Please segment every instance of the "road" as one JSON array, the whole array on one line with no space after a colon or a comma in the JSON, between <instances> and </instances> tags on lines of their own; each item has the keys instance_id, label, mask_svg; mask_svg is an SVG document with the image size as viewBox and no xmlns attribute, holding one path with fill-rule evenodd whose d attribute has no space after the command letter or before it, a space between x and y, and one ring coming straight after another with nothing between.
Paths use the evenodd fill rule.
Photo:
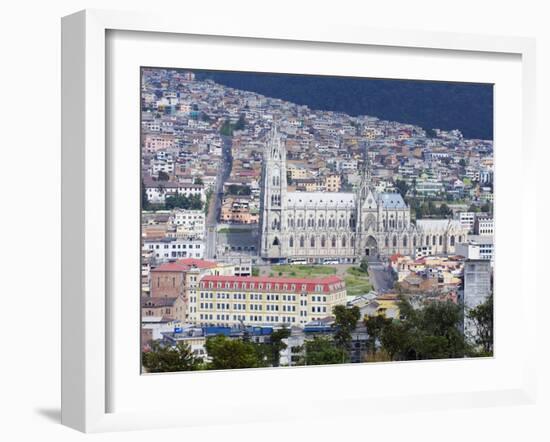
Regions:
<instances>
[{"instance_id":1,"label":"road","mask_svg":"<svg viewBox=\"0 0 550 442\"><path fill-rule=\"evenodd\" d=\"M216 180L215 190L211 198L206 219L206 241L205 258L210 259L216 258L217 230L218 222L221 210L223 194L223 185L231 173L232 163L232 155L231 151L232 141L232 137L222 136L223 143L222 150L222 159Z\"/></svg>"},{"instance_id":2,"label":"road","mask_svg":"<svg viewBox=\"0 0 550 442\"><path fill-rule=\"evenodd\" d=\"M370 280L376 292L383 293L391 290L394 284L394 280L391 273L381 260L373 257L369 259L368 271Z\"/></svg>"}]
</instances>

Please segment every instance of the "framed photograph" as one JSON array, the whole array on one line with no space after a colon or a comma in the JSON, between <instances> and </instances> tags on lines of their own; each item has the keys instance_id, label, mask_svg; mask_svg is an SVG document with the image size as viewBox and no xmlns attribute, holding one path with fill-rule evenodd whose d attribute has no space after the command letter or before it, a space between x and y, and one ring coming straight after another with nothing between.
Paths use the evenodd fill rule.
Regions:
<instances>
[{"instance_id":1,"label":"framed photograph","mask_svg":"<svg viewBox=\"0 0 550 442\"><path fill-rule=\"evenodd\" d=\"M535 84L533 39L333 27L261 26L200 20L183 25L172 17L85 10L62 19L62 175L62 423L85 432L289 419L413 410L528 403L535 399L534 323L523 314L535 300L534 280L526 271L536 240L528 221L535 218L536 192L525 179L535 158L533 134ZM235 408L246 408L246 413L226 413Z\"/></svg>"}]
</instances>

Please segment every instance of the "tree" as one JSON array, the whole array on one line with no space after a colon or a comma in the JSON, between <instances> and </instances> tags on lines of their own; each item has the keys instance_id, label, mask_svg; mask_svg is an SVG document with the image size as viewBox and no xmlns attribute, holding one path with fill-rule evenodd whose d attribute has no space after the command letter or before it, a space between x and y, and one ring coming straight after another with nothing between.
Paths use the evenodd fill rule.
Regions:
<instances>
[{"instance_id":1,"label":"tree","mask_svg":"<svg viewBox=\"0 0 550 442\"><path fill-rule=\"evenodd\" d=\"M458 358L463 356L468 352L468 347L461 331L463 318L462 309L459 305L449 302L434 301L419 309L414 308L406 297L401 297L399 305L400 315L400 320L389 323L382 327L380 334L380 340L382 347L394 360Z\"/></svg>"},{"instance_id":2,"label":"tree","mask_svg":"<svg viewBox=\"0 0 550 442\"><path fill-rule=\"evenodd\" d=\"M428 304L421 312L418 318L418 327L419 331L417 339L417 346L418 354L420 359L453 358L464 357L466 350L466 342L461 331L463 319L463 309L458 305L451 302L441 302L435 301ZM439 339L432 339L435 337Z\"/></svg>"},{"instance_id":3,"label":"tree","mask_svg":"<svg viewBox=\"0 0 550 442\"><path fill-rule=\"evenodd\" d=\"M346 352L350 350L352 337L351 334L355 329L360 317L360 309L356 306L349 308L343 305L338 305L333 308L333 313L335 317L335 323L336 331L334 335L334 340L338 348Z\"/></svg>"},{"instance_id":4,"label":"tree","mask_svg":"<svg viewBox=\"0 0 550 442\"><path fill-rule=\"evenodd\" d=\"M266 366L266 357L264 349L258 344L237 339L231 339L224 336L215 336L217 337L208 338L205 345L206 350L209 356L212 360L208 365L207 369L214 369L218 370L225 369L254 368Z\"/></svg>"},{"instance_id":5,"label":"tree","mask_svg":"<svg viewBox=\"0 0 550 442\"><path fill-rule=\"evenodd\" d=\"M226 136L232 136L233 134L233 127L229 120L227 118L222 125L220 129L220 134Z\"/></svg>"},{"instance_id":6,"label":"tree","mask_svg":"<svg viewBox=\"0 0 550 442\"><path fill-rule=\"evenodd\" d=\"M397 321L392 321L385 326L381 331L380 340L382 349L387 352L391 360L402 360L407 359L407 356L411 354L411 333L408 327L403 322Z\"/></svg>"},{"instance_id":7,"label":"tree","mask_svg":"<svg viewBox=\"0 0 550 442\"><path fill-rule=\"evenodd\" d=\"M488 213L492 213L493 207L491 203L487 202L479 209L483 212Z\"/></svg>"},{"instance_id":8,"label":"tree","mask_svg":"<svg viewBox=\"0 0 550 442\"><path fill-rule=\"evenodd\" d=\"M194 184L199 185L203 185L204 183L202 178L200 177L196 177L194 180Z\"/></svg>"},{"instance_id":9,"label":"tree","mask_svg":"<svg viewBox=\"0 0 550 442\"><path fill-rule=\"evenodd\" d=\"M364 323L367 331L368 337L368 343L369 351L372 355L376 355L376 342L381 338L382 332L386 326L387 326L391 323L391 319L388 319L381 315L377 315L372 317L366 316L364 319Z\"/></svg>"},{"instance_id":10,"label":"tree","mask_svg":"<svg viewBox=\"0 0 550 442\"><path fill-rule=\"evenodd\" d=\"M472 309L467 313L467 317L473 324L476 332L473 336L469 337L475 346L477 346L480 350L481 355L490 356L493 354L493 295L491 294L485 302Z\"/></svg>"},{"instance_id":11,"label":"tree","mask_svg":"<svg viewBox=\"0 0 550 442\"><path fill-rule=\"evenodd\" d=\"M280 352L288 347L282 340L288 338L290 335L290 330L286 327L281 328L283 329L275 330L271 335L271 339L269 345L271 349L271 365L277 368L280 364Z\"/></svg>"},{"instance_id":12,"label":"tree","mask_svg":"<svg viewBox=\"0 0 550 442\"><path fill-rule=\"evenodd\" d=\"M360 265L359 267L362 272L367 273L368 273L368 260L365 256L361 261Z\"/></svg>"},{"instance_id":13,"label":"tree","mask_svg":"<svg viewBox=\"0 0 550 442\"><path fill-rule=\"evenodd\" d=\"M309 340L305 342L304 347L305 356L304 357L306 365L318 365L339 364L348 361L348 352L337 347L331 339L324 337L314 337L313 340Z\"/></svg>"},{"instance_id":14,"label":"tree","mask_svg":"<svg viewBox=\"0 0 550 442\"><path fill-rule=\"evenodd\" d=\"M460 167L465 168L467 165L466 161L463 157L461 160L460 158L459 165Z\"/></svg>"},{"instance_id":15,"label":"tree","mask_svg":"<svg viewBox=\"0 0 550 442\"><path fill-rule=\"evenodd\" d=\"M167 173L161 170L161 171L158 172L158 181L169 181L170 177Z\"/></svg>"},{"instance_id":16,"label":"tree","mask_svg":"<svg viewBox=\"0 0 550 442\"><path fill-rule=\"evenodd\" d=\"M443 203L439 206L439 214L443 217L448 217L452 215L452 211L448 206L447 204Z\"/></svg>"},{"instance_id":17,"label":"tree","mask_svg":"<svg viewBox=\"0 0 550 442\"><path fill-rule=\"evenodd\" d=\"M406 181L397 179L395 184L396 188L404 199L409 189L409 187Z\"/></svg>"},{"instance_id":18,"label":"tree","mask_svg":"<svg viewBox=\"0 0 550 442\"><path fill-rule=\"evenodd\" d=\"M244 195L247 196L251 195L251 189L249 186L245 185L230 184L227 188L227 193L231 195L235 195L240 196Z\"/></svg>"},{"instance_id":19,"label":"tree","mask_svg":"<svg viewBox=\"0 0 550 442\"><path fill-rule=\"evenodd\" d=\"M149 208L149 201L147 196L145 184L143 180L141 182L141 202L142 210L148 210Z\"/></svg>"},{"instance_id":20,"label":"tree","mask_svg":"<svg viewBox=\"0 0 550 442\"><path fill-rule=\"evenodd\" d=\"M189 345L183 342L179 342L173 347L163 345L157 341L153 341L151 345L151 351L142 353L142 361L143 365L148 372L153 373L184 371L196 370L200 369L203 362L201 358L195 357Z\"/></svg>"},{"instance_id":21,"label":"tree","mask_svg":"<svg viewBox=\"0 0 550 442\"><path fill-rule=\"evenodd\" d=\"M235 125L234 126L234 130L239 131L244 129L245 127L246 122L244 114L240 114L239 118Z\"/></svg>"},{"instance_id":22,"label":"tree","mask_svg":"<svg viewBox=\"0 0 550 442\"><path fill-rule=\"evenodd\" d=\"M166 197L165 202L165 208L170 209L179 208L184 209L201 210L203 207L203 203L199 195L195 194L195 195L186 196L184 195L177 194Z\"/></svg>"}]
</instances>

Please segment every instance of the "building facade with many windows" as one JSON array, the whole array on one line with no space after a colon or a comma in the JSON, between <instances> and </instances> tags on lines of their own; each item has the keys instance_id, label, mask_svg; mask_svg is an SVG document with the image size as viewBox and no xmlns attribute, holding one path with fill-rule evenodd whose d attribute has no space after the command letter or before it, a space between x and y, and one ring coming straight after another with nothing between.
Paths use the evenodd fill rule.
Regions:
<instances>
[{"instance_id":1,"label":"building facade with many windows","mask_svg":"<svg viewBox=\"0 0 550 442\"><path fill-rule=\"evenodd\" d=\"M253 277L225 276L204 276L200 282L199 293L196 303L196 323L203 325L217 325L230 326L242 324L251 325L267 325L282 326L303 325L310 321L330 316L335 305L346 305L346 290L345 283L339 276L331 276L320 278Z\"/></svg>"}]
</instances>

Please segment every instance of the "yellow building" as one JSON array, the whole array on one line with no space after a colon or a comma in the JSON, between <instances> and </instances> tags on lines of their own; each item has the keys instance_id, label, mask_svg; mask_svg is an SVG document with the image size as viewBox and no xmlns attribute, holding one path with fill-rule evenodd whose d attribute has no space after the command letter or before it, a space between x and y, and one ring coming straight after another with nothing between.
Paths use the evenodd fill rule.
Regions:
<instances>
[{"instance_id":1,"label":"yellow building","mask_svg":"<svg viewBox=\"0 0 550 442\"><path fill-rule=\"evenodd\" d=\"M326 192L339 192L341 188L341 179L339 175L333 174L332 175L328 175L325 179L325 184L324 184Z\"/></svg>"},{"instance_id":2,"label":"yellow building","mask_svg":"<svg viewBox=\"0 0 550 442\"><path fill-rule=\"evenodd\" d=\"M249 325L269 324L274 325L303 325L308 322L330 316L335 305L346 305L346 290L345 283L338 275L319 278L254 277L222 276L204 276L200 282L199 294L196 305L192 306L196 311L195 319L198 324L230 326L242 323Z\"/></svg>"}]
</instances>

